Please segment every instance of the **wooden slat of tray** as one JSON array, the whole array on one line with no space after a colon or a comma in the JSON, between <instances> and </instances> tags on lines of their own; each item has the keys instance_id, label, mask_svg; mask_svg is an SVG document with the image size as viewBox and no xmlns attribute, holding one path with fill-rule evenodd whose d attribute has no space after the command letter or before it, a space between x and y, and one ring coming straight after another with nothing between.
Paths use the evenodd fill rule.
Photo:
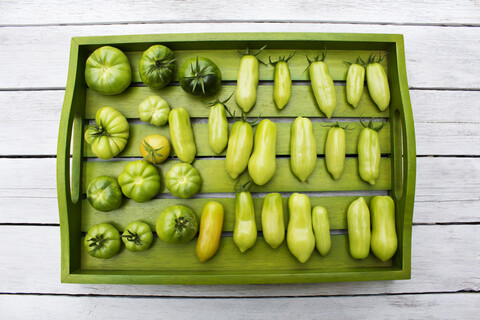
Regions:
<instances>
[{"instance_id":1,"label":"wooden slat of tray","mask_svg":"<svg viewBox=\"0 0 480 320\"><path fill-rule=\"evenodd\" d=\"M112 106L128 118L139 118L138 107L143 100L152 95L159 95L169 103L171 108L182 107L186 108L191 118L208 118L209 108L205 106L204 101L214 102L215 97L198 97L185 93L179 85L172 85L156 90L146 87L129 87L121 95L106 96L89 89L87 90L85 116L86 119L94 119L98 109L104 106ZM296 117L300 115L307 117L325 117L316 104L311 87L307 84L292 86L292 96L288 105L282 110L277 109L273 100L273 86L269 84L259 84L256 104L249 113L249 117L285 117ZM359 104L355 109L348 105L345 94L345 86L336 85L337 106L332 117L377 117L388 118L390 110L380 111L371 99L366 86ZM227 99L234 91L237 85L224 84L217 94L221 99ZM231 111L240 116L240 110L236 105L234 96L226 104Z\"/></svg>"},{"instance_id":2,"label":"wooden slat of tray","mask_svg":"<svg viewBox=\"0 0 480 320\"><path fill-rule=\"evenodd\" d=\"M260 80L273 80L273 73L274 67L269 64L268 59L270 55L273 61L277 61L280 56L287 56L295 51L295 55L289 62L292 78L292 80L309 80L308 72L304 72L308 66L307 55L311 60L318 55L322 55L323 49L319 50L296 50L292 49L282 50L270 50L267 48L258 55L257 58L268 65L260 64ZM186 60L199 56L207 57L213 61L220 69L222 73L222 79L232 81L237 79L238 68L242 55L235 50L174 50L178 70ZM355 62L359 56L366 62L373 51L369 50L329 50L327 53L326 62L333 80L344 80L348 66L345 62ZM130 61L132 68L132 82L141 82L138 70L139 62L143 52L125 52ZM385 51L376 51L374 54L378 57L380 55L385 56ZM386 57L381 63L382 63L387 71L387 61ZM246 48L237 48L243 50ZM251 48L255 50L259 48Z\"/></svg>"},{"instance_id":3,"label":"wooden slat of tray","mask_svg":"<svg viewBox=\"0 0 480 320\"><path fill-rule=\"evenodd\" d=\"M113 212L101 212L93 208L87 200L83 200L82 209L82 223L81 230L86 233L93 225L104 222L108 222L115 226L118 230L123 231L127 224L135 220L140 220L150 225L153 231L155 229L156 221L161 211L166 208L173 205L184 205L192 209L199 219L203 208L206 203L213 200L223 204L225 214L224 216L223 231L233 231L234 227L235 212L234 205L235 201L233 197L227 197L225 198L166 199L154 199L145 203L140 205L129 199L125 199L121 207ZM334 197L310 197L311 205L313 207L320 205L326 208L329 216L330 229L347 229L346 213L351 202L357 199L357 196L336 196ZM264 198L253 198L255 211L257 230L262 231L261 216L262 208ZM284 216L286 227L288 220L288 197L283 197ZM369 203L373 196L364 196L367 203Z\"/></svg>"},{"instance_id":4,"label":"wooden slat of tray","mask_svg":"<svg viewBox=\"0 0 480 320\"><path fill-rule=\"evenodd\" d=\"M291 171L289 158L278 158L276 172L273 178L266 184L262 186L252 185L250 191L255 192L292 192L337 191L370 190L391 190L391 162L389 158L382 158L380 164L380 174L375 185L371 185L361 179L358 173L358 160L355 158L347 158L345 162L345 168L340 180L333 180L326 170L324 158L318 158L316 168L307 181L303 183L295 177ZM200 192L204 193L233 192L236 181L230 178L226 170L222 170L225 165L225 159L199 159L194 162L194 166L203 178L203 182ZM96 177L102 175L109 175L117 178L129 161L85 161L84 166L83 175L82 192L85 193L87 187L91 180ZM161 166L160 172L162 176L162 185L160 193L164 193L168 192L164 185L164 177L170 166L178 162L171 160Z\"/></svg>"},{"instance_id":5,"label":"wooden slat of tray","mask_svg":"<svg viewBox=\"0 0 480 320\"><path fill-rule=\"evenodd\" d=\"M309 270L314 271L323 271L345 269L354 269L372 267L388 267L392 265L392 260L382 262L371 254L366 259L360 260L353 259L349 254L348 235L332 235L332 248L327 256L323 257L314 250L310 259L304 264L299 263L289 251L285 240L281 246L274 250L266 243L262 237L258 237L255 245L250 249L242 254L235 245L232 237L222 237L218 251L213 258L204 263L199 262L195 254L196 239L186 244L168 244L155 237L150 248L143 252L131 253L122 246L121 251L111 259L98 259L90 256L83 245L83 238L82 236L81 261L81 270L130 270L134 271L143 270L174 272L188 271L192 272L199 271L213 271L217 273L236 271L244 272L249 271L260 272L268 269L274 273L283 271L292 272Z\"/></svg>"},{"instance_id":6,"label":"wooden slat of tray","mask_svg":"<svg viewBox=\"0 0 480 320\"><path fill-rule=\"evenodd\" d=\"M160 134L165 136L170 140L169 126L165 125L160 127L156 127L152 125L130 125L130 135L125 150L117 157L141 157L140 151L139 147L143 138L151 134ZM211 149L208 142L208 124L204 123L192 123L197 149L197 156L217 156ZM277 140L276 155L289 155L290 144L291 122L277 122ZM347 126L346 135L346 154L351 155L357 153L358 136L363 127L359 122L342 122L341 126ZM313 122L313 129L317 144L317 154L322 155L325 153L325 143L328 131L332 123ZM383 129L379 131L380 143L380 147L382 154L390 154L391 150L390 139L390 124L386 122ZM85 141L83 150L86 157L96 157L91 150L91 147ZM174 154L173 147L170 154ZM225 151L220 155L226 155Z\"/></svg>"}]
</instances>

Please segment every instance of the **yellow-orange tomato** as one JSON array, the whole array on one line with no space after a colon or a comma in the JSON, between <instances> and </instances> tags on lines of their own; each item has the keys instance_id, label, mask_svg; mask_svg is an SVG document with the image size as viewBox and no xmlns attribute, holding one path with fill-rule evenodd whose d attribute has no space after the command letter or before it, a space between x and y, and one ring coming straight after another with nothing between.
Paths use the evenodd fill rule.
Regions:
<instances>
[{"instance_id":1,"label":"yellow-orange tomato","mask_svg":"<svg viewBox=\"0 0 480 320\"><path fill-rule=\"evenodd\" d=\"M140 145L140 151L143 158L147 161L154 164L163 163L161 162L165 161L170 154L170 144L168 140L165 136L158 134L153 134L148 136L143 139Z\"/></svg>"}]
</instances>

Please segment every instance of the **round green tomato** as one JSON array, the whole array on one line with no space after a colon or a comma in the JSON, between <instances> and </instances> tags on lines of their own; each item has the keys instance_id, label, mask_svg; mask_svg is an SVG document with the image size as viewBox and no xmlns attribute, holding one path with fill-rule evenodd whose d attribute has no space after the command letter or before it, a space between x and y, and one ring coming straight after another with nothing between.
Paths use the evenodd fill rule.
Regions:
<instances>
[{"instance_id":1,"label":"round green tomato","mask_svg":"<svg viewBox=\"0 0 480 320\"><path fill-rule=\"evenodd\" d=\"M161 184L161 179L157 168L153 165L143 160L136 160L128 163L120 175L118 181L124 195L140 203L145 202L151 199L159 192Z\"/></svg>"},{"instance_id":2,"label":"round green tomato","mask_svg":"<svg viewBox=\"0 0 480 320\"><path fill-rule=\"evenodd\" d=\"M111 107L103 107L96 112L96 124L89 126L85 133L85 141L90 144L93 152L98 157L105 160L110 159L119 154L126 146L129 136L129 125L125 117L117 110Z\"/></svg>"},{"instance_id":3,"label":"round green tomato","mask_svg":"<svg viewBox=\"0 0 480 320\"><path fill-rule=\"evenodd\" d=\"M188 163L177 163L170 167L166 175L166 186L168 189L174 196L186 199L191 197L197 193L200 189L202 183L202 179L197 169Z\"/></svg>"},{"instance_id":4,"label":"round green tomato","mask_svg":"<svg viewBox=\"0 0 480 320\"><path fill-rule=\"evenodd\" d=\"M108 46L104 46L95 50L89 57L86 62L85 73L85 80L89 88L105 95L114 95L122 92L131 84L131 67L128 59L122 51L114 47Z\"/></svg>"},{"instance_id":5,"label":"round green tomato","mask_svg":"<svg viewBox=\"0 0 480 320\"><path fill-rule=\"evenodd\" d=\"M159 238L165 242L173 244L186 243L192 240L196 235L198 228L198 219L191 209L182 205L175 205L167 208L162 211L159 216L156 223L156 231Z\"/></svg>"},{"instance_id":6,"label":"round green tomato","mask_svg":"<svg viewBox=\"0 0 480 320\"><path fill-rule=\"evenodd\" d=\"M126 226L125 230L121 236L126 248L130 251L134 252L138 252L143 251L149 248L153 240L153 234L149 225L143 222L139 221L133 221Z\"/></svg>"},{"instance_id":7,"label":"round green tomato","mask_svg":"<svg viewBox=\"0 0 480 320\"><path fill-rule=\"evenodd\" d=\"M198 57L187 60L182 66L179 72L179 81L183 90L193 95L209 96L217 92L221 86L222 75L220 70L214 62L207 58L196 56Z\"/></svg>"},{"instance_id":8,"label":"round green tomato","mask_svg":"<svg viewBox=\"0 0 480 320\"><path fill-rule=\"evenodd\" d=\"M100 176L93 179L89 184L87 190L87 198L91 205L97 210L105 212L111 211L119 208L122 202L122 193L119 186L117 182L114 178L107 176Z\"/></svg>"},{"instance_id":9,"label":"round green tomato","mask_svg":"<svg viewBox=\"0 0 480 320\"><path fill-rule=\"evenodd\" d=\"M108 223L101 223L91 227L88 232L84 239L84 245L90 255L97 258L108 259L112 257L117 254L120 249L121 243L120 239L120 235L117 229Z\"/></svg>"},{"instance_id":10,"label":"round green tomato","mask_svg":"<svg viewBox=\"0 0 480 320\"><path fill-rule=\"evenodd\" d=\"M148 122L156 126L161 126L167 123L170 111L170 107L167 101L160 97L155 95L150 96L140 103L139 108L139 115L140 119L144 122Z\"/></svg>"},{"instance_id":11,"label":"round green tomato","mask_svg":"<svg viewBox=\"0 0 480 320\"><path fill-rule=\"evenodd\" d=\"M140 60L139 71L143 83L149 87L156 89L162 88L172 81L176 67L174 54L168 47L161 45L154 45L147 49L143 54Z\"/></svg>"}]
</instances>

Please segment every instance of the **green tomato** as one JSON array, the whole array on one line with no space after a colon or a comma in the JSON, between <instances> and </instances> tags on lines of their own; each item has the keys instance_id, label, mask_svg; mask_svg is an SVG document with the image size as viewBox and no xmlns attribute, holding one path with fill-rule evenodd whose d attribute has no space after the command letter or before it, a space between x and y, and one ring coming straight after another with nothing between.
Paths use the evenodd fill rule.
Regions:
<instances>
[{"instance_id":1,"label":"green tomato","mask_svg":"<svg viewBox=\"0 0 480 320\"><path fill-rule=\"evenodd\" d=\"M97 210L105 212L111 211L119 208L122 202L122 193L119 186L117 182L114 178L107 176L99 176L92 180L89 184L87 190L87 198L91 205Z\"/></svg>"},{"instance_id":2,"label":"green tomato","mask_svg":"<svg viewBox=\"0 0 480 320\"><path fill-rule=\"evenodd\" d=\"M118 181L121 187L123 194L128 197L139 203L146 202L152 198L160 191L161 179L157 168L153 165L144 160L136 160L128 163L120 175Z\"/></svg>"},{"instance_id":3,"label":"green tomato","mask_svg":"<svg viewBox=\"0 0 480 320\"><path fill-rule=\"evenodd\" d=\"M134 252L138 252L143 251L149 248L153 240L153 234L149 225L143 222L139 221L133 221L126 226L125 230L121 236L126 248L130 251Z\"/></svg>"},{"instance_id":4,"label":"green tomato","mask_svg":"<svg viewBox=\"0 0 480 320\"><path fill-rule=\"evenodd\" d=\"M322 58L318 61L318 55L313 62L307 58L310 63L308 68L310 77L312 90L314 94L316 102L320 110L330 119L336 107L336 93L334 83L330 74L327 64L323 61L326 55L324 54Z\"/></svg>"},{"instance_id":5,"label":"green tomato","mask_svg":"<svg viewBox=\"0 0 480 320\"><path fill-rule=\"evenodd\" d=\"M197 56L197 57L187 60L182 66L179 72L179 78L180 84L183 90L193 95L210 96L219 90L221 86L222 75L220 70L214 62L207 58Z\"/></svg>"},{"instance_id":6,"label":"green tomato","mask_svg":"<svg viewBox=\"0 0 480 320\"><path fill-rule=\"evenodd\" d=\"M168 189L174 196L186 199L191 197L197 193L200 189L202 183L202 179L197 169L188 163L177 163L172 166L168 171L166 175L166 186Z\"/></svg>"},{"instance_id":7,"label":"green tomato","mask_svg":"<svg viewBox=\"0 0 480 320\"><path fill-rule=\"evenodd\" d=\"M161 45L154 45L147 49L143 54L140 60L139 71L142 82L149 87L156 89L162 88L172 81L176 67L174 54L168 47Z\"/></svg>"},{"instance_id":8,"label":"green tomato","mask_svg":"<svg viewBox=\"0 0 480 320\"><path fill-rule=\"evenodd\" d=\"M128 59L122 51L114 47L108 46L104 46L95 50L89 57L86 62L85 73L85 80L89 88L105 95L114 95L122 92L131 84L131 67Z\"/></svg>"},{"instance_id":9,"label":"green tomato","mask_svg":"<svg viewBox=\"0 0 480 320\"><path fill-rule=\"evenodd\" d=\"M155 95L150 96L140 103L139 108L139 115L140 119L144 122L148 122L156 126L161 126L167 123L170 111L170 107L167 101L160 97Z\"/></svg>"},{"instance_id":10,"label":"green tomato","mask_svg":"<svg viewBox=\"0 0 480 320\"><path fill-rule=\"evenodd\" d=\"M126 146L129 136L129 125L125 117L117 110L111 107L103 107L96 112L96 124L89 126L85 133L85 139L87 143L91 145L92 151L96 156L102 159L107 160L112 158L119 154Z\"/></svg>"},{"instance_id":11,"label":"green tomato","mask_svg":"<svg viewBox=\"0 0 480 320\"><path fill-rule=\"evenodd\" d=\"M165 242L173 244L186 243L192 240L196 235L198 228L198 219L191 209L185 206L179 205L175 205L167 208L162 211L159 216L156 223L156 231L159 238Z\"/></svg>"},{"instance_id":12,"label":"green tomato","mask_svg":"<svg viewBox=\"0 0 480 320\"><path fill-rule=\"evenodd\" d=\"M117 254L120 249L121 243L120 239L120 235L117 229L108 223L101 223L91 227L88 232L84 239L84 245L90 255L97 258L108 259L112 257Z\"/></svg>"}]
</instances>

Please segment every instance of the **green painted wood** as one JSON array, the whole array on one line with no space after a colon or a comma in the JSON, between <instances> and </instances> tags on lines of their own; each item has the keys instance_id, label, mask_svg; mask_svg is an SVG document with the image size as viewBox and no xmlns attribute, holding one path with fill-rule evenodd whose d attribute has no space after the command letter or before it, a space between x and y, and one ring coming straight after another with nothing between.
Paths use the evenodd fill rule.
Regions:
<instances>
[{"instance_id":1,"label":"green painted wood","mask_svg":"<svg viewBox=\"0 0 480 320\"><path fill-rule=\"evenodd\" d=\"M169 86L156 90L146 87L130 87L120 95L106 96L87 89L86 119L94 119L98 109L104 106L111 106L115 108L128 118L139 118L138 107L143 100L152 95L159 95L167 101L172 108L181 107L186 108L192 118L208 118L209 109L205 105L204 101L214 101L215 97L204 98L186 94L180 86ZM302 85L293 85L291 101L284 109L278 111L273 100L273 84L260 84L258 88L257 103L249 113L249 117L256 117L260 115L264 117L295 117L299 115L310 117L325 117L319 109L316 103L311 89L307 82ZM347 102L345 94L345 86L336 85L337 106L332 117L380 117L385 118L389 117L389 109L381 112L370 98L366 86L359 104L354 110ZM221 99L226 100L234 91L237 86L224 84L218 94ZM239 116L241 110L236 104L233 96L225 105Z\"/></svg>"},{"instance_id":2,"label":"green painted wood","mask_svg":"<svg viewBox=\"0 0 480 320\"><path fill-rule=\"evenodd\" d=\"M277 167L275 175L268 183L260 187L253 184L250 191L255 192L298 192L321 191L344 191L367 190L391 190L391 162L389 158L382 158L380 165L380 175L375 185L371 185L361 179L358 173L358 162L356 158L347 158L345 162L345 168L340 180L333 180L326 170L324 158L318 158L316 168L306 182L302 182L295 177L290 169L290 162L288 158L279 158L277 161ZM224 192L229 193L234 192L235 188L236 180L232 180L224 169L225 165L225 159L198 159L192 165L197 168L204 181L199 191L205 193L220 193ZM83 193L85 193L87 187L91 180L96 177L102 175L109 175L117 178L124 168L128 161L88 161L84 163ZM162 177L162 184L160 193L168 193L163 181L166 173L171 166L178 161L170 161L161 165L159 170Z\"/></svg>"},{"instance_id":3,"label":"green painted wood","mask_svg":"<svg viewBox=\"0 0 480 320\"><path fill-rule=\"evenodd\" d=\"M166 136L170 141L170 134L168 125L158 127L151 125L130 125L130 136L126 148L117 157L141 157L140 151L139 147L143 138L151 134L160 134ZM194 123L192 125L196 142L197 152L197 156L217 156L211 149L208 142L208 124L204 123ZM292 121L288 122L282 122L276 123L277 127L277 136L276 155L289 155L289 149L290 133ZM358 136L363 127L359 122L343 122L341 126L347 126L346 135L346 154L351 155L357 154ZM328 131L332 123L318 122L313 122L313 129L317 142L317 153L321 155L325 154L325 143ZM390 154L391 145L390 140L390 125L387 121L383 129L379 131L380 141L380 146L382 154ZM85 141L84 146L84 156L89 157L96 157L91 150L91 148ZM174 155L173 147L170 154ZM225 156L226 150L220 155Z\"/></svg>"},{"instance_id":4,"label":"green painted wood","mask_svg":"<svg viewBox=\"0 0 480 320\"><path fill-rule=\"evenodd\" d=\"M121 207L111 212L102 212L93 208L87 200L83 200L82 209L82 232L87 232L93 225L107 221L116 227L118 230L123 231L128 223L134 220L140 220L150 225L153 231L155 229L156 221L161 211L170 206L180 204L191 208L200 220L202 210L205 204L210 201L216 201L222 204L224 208L224 216L223 231L233 231L235 218L234 199L232 194L232 197L226 198L207 198L185 199L154 199L139 206L133 200L125 199ZM338 196L334 197L310 197L311 204L312 208L319 205L325 207L328 213L331 230L338 229L347 229L346 213L351 202L357 199L357 196ZM255 211L257 230L262 231L261 217L263 202L263 197L253 199ZM288 222L288 197L283 197L283 201L285 224L286 226ZM364 196L368 205L374 196Z\"/></svg>"},{"instance_id":5,"label":"green painted wood","mask_svg":"<svg viewBox=\"0 0 480 320\"><path fill-rule=\"evenodd\" d=\"M370 280L405 279L410 278L411 228L415 182L415 147L413 121L407 83L403 39L402 35L361 34L281 33L257 33L223 34L196 34L120 36L73 38L69 73L59 134L57 182L58 186L62 250L62 281L76 283L128 283L161 284L269 283ZM338 105L334 117L373 117L392 118L387 133L381 133L389 157L381 159L381 177L373 188L358 177L357 158L347 158L345 173L340 181L333 181L325 170L324 158L319 158L315 172L307 183L300 183L290 171L286 148L280 145L276 176L265 187L252 187L252 192L287 192L369 190L386 190L395 197L397 208L397 228L399 232L399 249L393 259L382 265L374 256L364 261L353 260L348 256L346 235L333 235L336 252L323 259L316 252L307 265L301 265L289 254L285 244L272 255L278 257L271 260L269 249L261 237L250 253L241 256L229 237L222 238L221 253L210 262L215 268L189 266L196 263L193 243L188 244L185 251L167 247L156 238L154 246L143 254L152 256L145 260L124 250L116 257L107 261L92 258L83 250L81 233L97 221L111 221L121 230L131 219L141 217L151 224L162 207L175 202L189 203L198 215L206 199L196 198L187 200L165 199L165 187L156 199L141 205L127 199L119 210L109 213L97 213L85 199L74 205L70 195L69 159L72 123L76 112L87 119L92 119L97 109L107 104L117 108L129 118L138 119L138 103L152 93L160 94L174 107L186 107L192 117L206 119L208 112L199 99L180 92L180 88L175 84L159 91L140 86L130 87L124 94L106 98L86 89L82 71L88 54L103 44L114 45L125 51L131 59L134 71L134 81L138 81L137 66L140 53L155 43L163 43L178 53L178 64L192 55L203 54L213 59L224 70L224 81L235 81L240 56L235 52L249 45L255 49L267 43L268 49L259 56L290 54L292 50L298 51L291 66L295 81L291 103L283 110L277 111L272 100L272 83L261 82L258 101L249 116L294 118L299 115L315 118L323 118L316 105L309 85L304 54L328 50L327 63L335 80L344 81L346 70L343 60L355 60L359 53L364 58L373 53L389 53L384 65L388 72L392 95L391 107L384 112L377 110L365 89L361 104L356 110L347 105L343 86L336 83ZM225 198L216 198L227 207L225 231L232 230L233 182L222 168L224 159L220 158L210 159L200 158L193 163L206 178L201 192L225 193ZM78 158L73 158L72 176L82 177L81 189L84 194L87 183L100 173L118 176L127 161L84 161L81 166ZM311 203L322 203L332 212L332 227L345 230L345 212L349 197L313 197ZM134 125L132 129L132 141L137 141L144 132L150 132L150 126ZM261 66L260 78L269 81L273 78L273 66ZM232 93L236 85L226 83L219 94L223 99ZM131 144L122 156L136 156L135 143ZM170 160L161 166L162 176L175 161ZM200 146L199 155L209 156L208 150ZM349 139L350 152L355 155L353 139ZM73 141L80 141L79 133L73 133ZM257 198L253 201L258 209L262 199ZM204 136L205 129L200 129L196 135ZM326 131L322 129L317 138L321 139ZM81 150L83 144L77 144L74 150ZM235 109L233 100L226 104ZM234 258L234 252L240 256L236 263ZM117 269L112 262L119 262ZM323 154L321 145L318 154Z\"/></svg>"},{"instance_id":6,"label":"green painted wood","mask_svg":"<svg viewBox=\"0 0 480 320\"><path fill-rule=\"evenodd\" d=\"M289 62L292 80L309 80L308 72L304 72L308 66L307 56L312 59L323 52L323 48L320 50L295 50L291 49L287 50L270 50L267 43L267 48L256 57L268 65L260 64L259 71L259 76L260 80L273 80L274 67L268 63L271 56L272 61L277 61L279 57L288 56L295 51L295 55ZM174 50L178 70L188 59L198 56L206 57L213 61L220 69L222 73L222 80L231 81L236 81L237 77L238 69L242 55L236 50L226 50L220 49L210 50L202 50L195 49L191 50ZM325 61L328 67L333 80L338 81L345 80L348 66L344 61L355 62L359 56L366 62L372 53L372 50L328 50ZM128 52L127 50L126 54L129 59L132 69L132 82L142 82L138 71L139 63L143 52ZM385 52L376 50L375 54L384 56ZM387 66L387 58L382 63L388 71ZM177 80L177 74L174 80Z\"/></svg>"},{"instance_id":7,"label":"green painted wood","mask_svg":"<svg viewBox=\"0 0 480 320\"><path fill-rule=\"evenodd\" d=\"M371 254L366 259L360 260L353 259L348 252L348 235L332 235L332 249L327 256L323 257L315 251L305 264L301 264L288 250L286 242L274 250L260 237L251 249L242 254L235 245L232 237L221 237L219 248L214 257L202 264L198 261L195 251L196 239L186 244L173 245L165 243L156 236L149 250L138 253L131 253L123 247L117 255L110 259L98 259L90 256L87 252L85 247L81 247L82 261L82 269L91 270L142 270L147 271L151 270L168 271L174 270L179 271L206 271L222 273L229 271L255 272L260 271L285 272L299 272L307 270L318 272L325 270L343 268L384 267L388 267L392 265L391 261L382 262Z\"/></svg>"}]
</instances>

